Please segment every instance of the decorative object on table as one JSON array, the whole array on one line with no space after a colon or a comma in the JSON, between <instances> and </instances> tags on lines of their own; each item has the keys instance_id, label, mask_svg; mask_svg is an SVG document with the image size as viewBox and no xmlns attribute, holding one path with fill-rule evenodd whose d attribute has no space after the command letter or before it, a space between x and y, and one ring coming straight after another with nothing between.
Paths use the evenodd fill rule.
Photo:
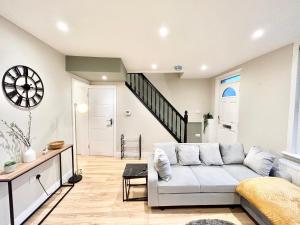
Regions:
<instances>
[{"instance_id":1,"label":"decorative object on table","mask_svg":"<svg viewBox=\"0 0 300 225\"><path fill-rule=\"evenodd\" d=\"M32 69L26 66L22 65L18 65L12 67L6 71L3 77L2 82L2 87L5 95L12 103L18 107L25 108L29 108L37 106L42 100L44 95L44 88L43 83L41 79L37 73Z\"/></svg>"},{"instance_id":2,"label":"decorative object on table","mask_svg":"<svg viewBox=\"0 0 300 225\"><path fill-rule=\"evenodd\" d=\"M17 165L15 161L7 161L4 165L4 172L6 173L10 173L15 171L16 169L16 165Z\"/></svg>"},{"instance_id":3,"label":"decorative object on table","mask_svg":"<svg viewBox=\"0 0 300 225\"><path fill-rule=\"evenodd\" d=\"M139 163L135 164L126 164L122 177L123 177L123 201L147 201L147 196L140 197L136 197L130 198L130 191L131 187L144 185L147 189L148 179L148 168L147 164L143 163ZM146 183L142 184L132 184L130 181L133 179L140 179L145 177Z\"/></svg>"},{"instance_id":4,"label":"decorative object on table","mask_svg":"<svg viewBox=\"0 0 300 225\"><path fill-rule=\"evenodd\" d=\"M203 132L204 134L209 123L209 120L212 119L213 119L213 115L209 113L205 114L203 116L204 127L203 128Z\"/></svg>"},{"instance_id":5,"label":"decorative object on table","mask_svg":"<svg viewBox=\"0 0 300 225\"><path fill-rule=\"evenodd\" d=\"M42 149L42 154L45 155L48 153L48 144L43 151Z\"/></svg>"},{"instance_id":6,"label":"decorative object on table","mask_svg":"<svg viewBox=\"0 0 300 225\"><path fill-rule=\"evenodd\" d=\"M127 138L126 140L124 134L121 134L121 158L122 160L125 156L125 151L129 148L134 148L138 147L139 156L139 160L141 160L142 139L141 134L140 134L138 138ZM130 145L129 143L137 145L138 146L128 146Z\"/></svg>"},{"instance_id":7,"label":"decorative object on table","mask_svg":"<svg viewBox=\"0 0 300 225\"><path fill-rule=\"evenodd\" d=\"M78 113L83 114L87 112L88 110L88 105L84 103L83 104L79 104L75 103L74 106L74 111L75 132L75 136L76 156L76 170L74 174L71 178L69 178L68 182L72 184L80 182L82 180L81 170L78 169L78 160L77 153L78 149L77 138L77 112L80 112Z\"/></svg>"},{"instance_id":8,"label":"decorative object on table","mask_svg":"<svg viewBox=\"0 0 300 225\"><path fill-rule=\"evenodd\" d=\"M15 122L11 122L10 124L3 120L0 121L8 128L7 134L8 133L9 136L16 140L20 141L26 148L23 152L23 162L25 162L25 163L34 161L36 158L36 153L31 147L31 128L32 118L31 111L27 111L29 112L28 125L28 130L26 136L24 133Z\"/></svg>"},{"instance_id":9,"label":"decorative object on table","mask_svg":"<svg viewBox=\"0 0 300 225\"><path fill-rule=\"evenodd\" d=\"M227 221L216 219L202 219L198 220L192 221L186 224L187 225L234 225L236 224Z\"/></svg>"},{"instance_id":10,"label":"decorative object on table","mask_svg":"<svg viewBox=\"0 0 300 225\"><path fill-rule=\"evenodd\" d=\"M64 141L55 141L48 144L48 150L56 150L62 148L64 145Z\"/></svg>"},{"instance_id":11,"label":"decorative object on table","mask_svg":"<svg viewBox=\"0 0 300 225\"><path fill-rule=\"evenodd\" d=\"M0 149L7 155L9 159L16 161L17 163L21 163L22 161L22 154L23 144L14 138L8 138L6 134L2 131L0 129ZM2 151L0 154L2 155Z\"/></svg>"}]
</instances>

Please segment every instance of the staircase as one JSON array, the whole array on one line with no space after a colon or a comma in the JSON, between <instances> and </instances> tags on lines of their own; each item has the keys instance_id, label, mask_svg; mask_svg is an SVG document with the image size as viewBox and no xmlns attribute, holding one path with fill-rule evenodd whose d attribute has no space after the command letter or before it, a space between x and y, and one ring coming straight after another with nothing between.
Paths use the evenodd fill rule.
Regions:
<instances>
[{"instance_id":1,"label":"staircase","mask_svg":"<svg viewBox=\"0 0 300 225\"><path fill-rule=\"evenodd\" d=\"M183 117L172 105L142 73L129 73L127 75L125 84L142 103L152 114L179 143L187 143L187 132L188 114L186 110Z\"/></svg>"}]
</instances>

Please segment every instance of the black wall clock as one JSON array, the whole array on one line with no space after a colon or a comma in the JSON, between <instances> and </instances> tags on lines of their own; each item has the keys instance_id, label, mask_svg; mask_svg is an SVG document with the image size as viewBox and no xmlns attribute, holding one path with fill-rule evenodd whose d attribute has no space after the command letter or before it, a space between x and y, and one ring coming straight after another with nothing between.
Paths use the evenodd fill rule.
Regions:
<instances>
[{"instance_id":1,"label":"black wall clock","mask_svg":"<svg viewBox=\"0 0 300 225\"><path fill-rule=\"evenodd\" d=\"M40 103L43 98L44 94L44 88L43 83L41 79L37 73L32 69L26 66L21 65L17 65L7 70L4 75L2 82L2 86L4 93L9 100L14 104L19 107L26 108L30 108L36 106Z\"/></svg>"}]
</instances>

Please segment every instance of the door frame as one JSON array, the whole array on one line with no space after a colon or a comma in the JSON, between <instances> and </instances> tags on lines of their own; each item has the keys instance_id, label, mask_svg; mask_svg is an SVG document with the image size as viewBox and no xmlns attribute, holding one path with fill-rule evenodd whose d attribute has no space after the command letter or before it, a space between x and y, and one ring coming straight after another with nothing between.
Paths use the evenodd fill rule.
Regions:
<instances>
[{"instance_id":1,"label":"door frame","mask_svg":"<svg viewBox=\"0 0 300 225\"><path fill-rule=\"evenodd\" d=\"M217 138L218 136L217 131L218 133L218 128L219 120L218 122L219 108L220 90L221 80L232 77L238 74L239 74L242 79L242 73L241 75L242 69L243 68L239 68L239 69L234 70L226 73L215 78L215 92L214 107L214 111L213 113L215 121L214 129L216 133L215 137ZM238 127L240 126L237 126L237 136L239 131ZM240 95L239 97L239 103L238 103L240 107ZM239 123L239 112L238 114L238 125Z\"/></svg>"},{"instance_id":2,"label":"door frame","mask_svg":"<svg viewBox=\"0 0 300 225\"><path fill-rule=\"evenodd\" d=\"M91 85L89 86L89 90L92 89L103 89L112 88L114 92L114 98L113 102L114 106L113 121L114 121L113 126L113 155L111 155L111 157L115 157L117 152L116 133L116 125L117 105L117 89L116 85L108 85L102 84L104 85ZM89 99L89 107L90 105L90 97ZM90 153L90 148L89 151ZM89 137L89 134L88 135Z\"/></svg>"}]
</instances>

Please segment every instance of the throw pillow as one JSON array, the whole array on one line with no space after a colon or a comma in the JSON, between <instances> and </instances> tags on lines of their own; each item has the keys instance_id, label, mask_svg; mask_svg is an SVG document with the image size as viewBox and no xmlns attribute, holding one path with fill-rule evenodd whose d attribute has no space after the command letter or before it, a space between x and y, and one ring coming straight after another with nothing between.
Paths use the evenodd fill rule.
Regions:
<instances>
[{"instance_id":1,"label":"throw pillow","mask_svg":"<svg viewBox=\"0 0 300 225\"><path fill-rule=\"evenodd\" d=\"M257 173L262 176L269 176L271 170L275 159L276 157L273 155L267 152L263 151L256 147L252 147L248 153L244 161L244 165L245 165Z\"/></svg>"},{"instance_id":2,"label":"throw pillow","mask_svg":"<svg viewBox=\"0 0 300 225\"><path fill-rule=\"evenodd\" d=\"M238 143L234 143L236 144L220 144L220 150L221 154L224 164L243 164L244 158L245 160L245 155L243 145Z\"/></svg>"},{"instance_id":3,"label":"throw pillow","mask_svg":"<svg viewBox=\"0 0 300 225\"><path fill-rule=\"evenodd\" d=\"M156 149L154 155L154 166L155 168L158 173L159 177L163 180L168 181L172 178L172 172L169 160L167 156L164 151L160 149Z\"/></svg>"},{"instance_id":4,"label":"throw pillow","mask_svg":"<svg viewBox=\"0 0 300 225\"><path fill-rule=\"evenodd\" d=\"M184 145L182 144L177 146L177 150L179 163L181 165L187 166L188 165L200 165L201 163L200 159L199 158L199 147L196 145L186 144Z\"/></svg>"},{"instance_id":5,"label":"throw pillow","mask_svg":"<svg viewBox=\"0 0 300 225\"><path fill-rule=\"evenodd\" d=\"M219 148L219 144L217 143L203 143L199 145L200 147L200 158L203 163L208 166L211 165L223 165L223 163Z\"/></svg>"},{"instance_id":6,"label":"throw pillow","mask_svg":"<svg viewBox=\"0 0 300 225\"><path fill-rule=\"evenodd\" d=\"M176 143L158 143L154 144L154 149L158 148L163 150L166 154L167 155L171 165L177 164L178 163L176 151Z\"/></svg>"}]
</instances>

